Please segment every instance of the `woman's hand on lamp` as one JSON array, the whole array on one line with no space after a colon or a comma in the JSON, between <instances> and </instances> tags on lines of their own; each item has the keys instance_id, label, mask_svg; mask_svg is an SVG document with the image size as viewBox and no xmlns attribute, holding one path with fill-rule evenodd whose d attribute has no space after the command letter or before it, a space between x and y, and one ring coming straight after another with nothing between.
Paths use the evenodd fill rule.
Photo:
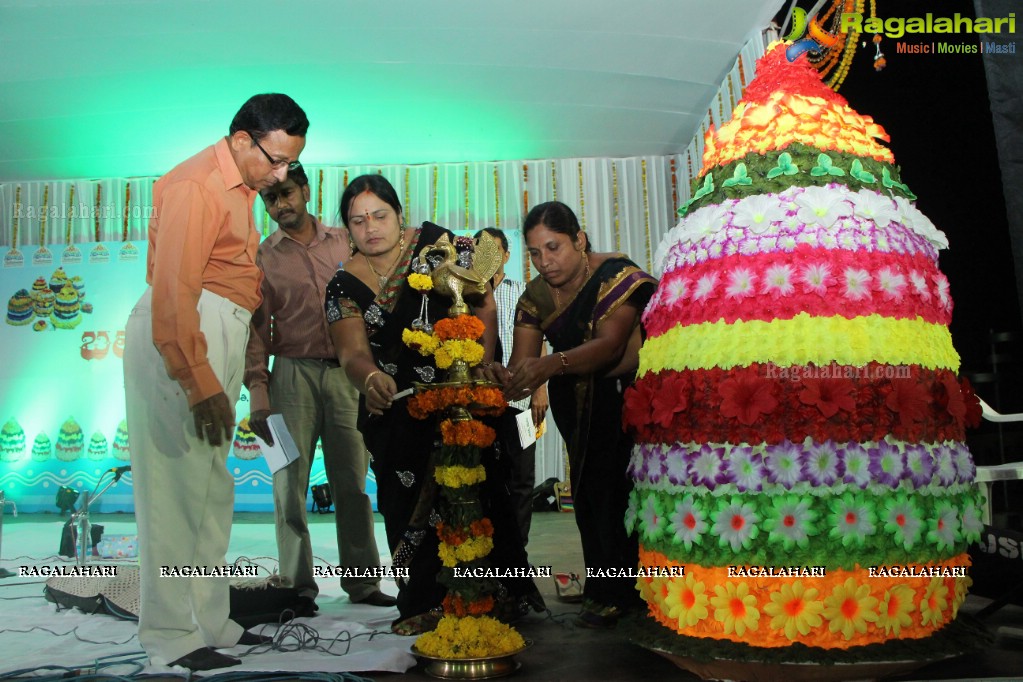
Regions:
<instances>
[{"instance_id":1,"label":"woman's hand on lamp","mask_svg":"<svg viewBox=\"0 0 1023 682\"><path fill-rule=\"evenodd\" d=\"M519 400L530 396L532 392L547 381L554 372L550 370L551 358L558 362L558 356L547 356L527 358L509 369L511 377L504 384L504 395L507 400Z\"/></svg>"}]
</instances>

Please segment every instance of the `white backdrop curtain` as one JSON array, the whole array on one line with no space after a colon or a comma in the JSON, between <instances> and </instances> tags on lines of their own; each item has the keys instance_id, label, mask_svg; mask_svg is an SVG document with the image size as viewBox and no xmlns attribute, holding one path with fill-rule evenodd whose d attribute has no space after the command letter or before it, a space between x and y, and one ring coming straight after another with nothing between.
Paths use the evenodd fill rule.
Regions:
<instances>
[{"instance_id":1,"label":"white backdrop curtain","mask_svg":"<svg viewBox=\"0 0 1023 682\"><path fill-rule=\"evenodd\" d=\"M328 225L340 225L338 210L340 195L349 180L363 173L381 173L394 185L405 208L406 223L415 224L428 220L464 234L492 225L507 231L512 252L508 275L528 280L533 274L524 252L520 228L528 209L541 202L560 200L573 208L597 251L621 251L650 272L655 272L652 259L660 240L677 222L677 208L690 198L690 181L701 171L704 133L728 120L747 83L752 79L756 60L764 53L766 37L758 36L747 43L710 102L706 116L686 151L678 155L619 158L587 158L374 166L307 166L311 192L310 211ZM26 264L43 244L58 257L64 245L82 242L144 240L152 206L153 177L13 183L0 184L0 245L14 247L24 253ZM552 427L537 447L537 482L553 476L564 481L564 443ZM275 228L259 201L255 202L256 219L265 236Z\"/></svg>"}]
</instances>

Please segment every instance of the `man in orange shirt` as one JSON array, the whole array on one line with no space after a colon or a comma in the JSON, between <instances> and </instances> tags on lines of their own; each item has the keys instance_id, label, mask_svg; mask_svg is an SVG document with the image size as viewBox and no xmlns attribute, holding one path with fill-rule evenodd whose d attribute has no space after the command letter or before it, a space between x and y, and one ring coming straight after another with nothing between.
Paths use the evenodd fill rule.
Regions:
<instances>
[{"instance_id":1,"label":"man in orange shirt","mask_svg":"<svg viewBox=\"0 0 1023 682\"><path fill-rule=\"evenodd\" d=\"M254 260L259 241L251 210L258 191L284 179L304 148L308 121L302 109L286 94L264 94L251 97L235 115L226 137L175 167L156 182L153 192L154 211L148 230L147 289L131 313L126 327L124 374L136 517L139 539L141 581L139 639L152 664L207 670L238 664L240 660L214 649L262 643L267 639L248 632L229 618L229 586L226 578L160 577L161 568L225 566L233 513L234 481L225 464L235 425L234 406L239 397L251 314L260 304L261 273Z\"/></svg>"}]
</instances>

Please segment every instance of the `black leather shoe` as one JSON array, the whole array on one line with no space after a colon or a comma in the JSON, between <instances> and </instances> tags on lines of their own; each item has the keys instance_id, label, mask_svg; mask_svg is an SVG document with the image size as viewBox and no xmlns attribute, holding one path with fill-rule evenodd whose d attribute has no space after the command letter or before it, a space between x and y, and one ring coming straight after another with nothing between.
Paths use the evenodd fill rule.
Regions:
<instances>
[{"instance_id":1,"label":"black leather shoe","mask_svg":"<svg viewBox=\"0 0 1023 682\"><path fill-rule=\"evenodd\" d=\"M391 607L396 605L396 598L386 594L377 589L364 598L357 600L352 600L354 603L363 604L380 607Z\"/></svg>"},{"instance_id":2,"label":"black leather shoe","mask_svg":"<svg viewBox=\"0 0 1023 682\"><path fill-rule=\"evenodd\" d=\"M241 636L236 645L250 646L257 645L268 644L272 642L273 638L269 636L261 635L247 631L244 631Z\"/></svg>"},{"instance_id":3,"label":"black leather shoe","mask_svg":"<svg viewBox=\"0 0 1023 682\"><path fill-rule=\"evenodd\" d=\"M194 671L200 671L216 669L228 667L240 664L240 659L219 652L209 647L205 647L196 650L170 663L171 666L179 666L187 668Z\"/></svg>"}]
</instances>

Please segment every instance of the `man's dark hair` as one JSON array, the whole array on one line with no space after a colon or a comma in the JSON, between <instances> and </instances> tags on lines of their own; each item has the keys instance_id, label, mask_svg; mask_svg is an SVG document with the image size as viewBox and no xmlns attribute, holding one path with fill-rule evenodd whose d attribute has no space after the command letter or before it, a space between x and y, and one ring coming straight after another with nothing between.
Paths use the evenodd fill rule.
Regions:
<instances>
[{"instance_id":1,"label":"man's dark hair","mask_svg":"<svg viewBox=\"0 0 1023 682\"><path fill-rule=\"evenodd\" d=\"M275 93L255 95L245 102L236 114L230 125L229 135L242 130L252 134L256 140L262 140L266 135L275 130L281 130L292 137L305 137L309 124L306 114L298 104L287 95Z\"/></svg>"},{"instance_id":2,"label":"man's dark hair","mask_svg":"<svg viewBox=\"0 0 1023 682\"><path fill-rule=\"evenodd\" d=\"M286 178L291 180L299 187L307 186L309 182L306 172L304 170L303 166L300 165L293 170L289 170Z\"/></svg>"},{"instance_id":3,"label":"man's dark hair","mask_svg":"<svg viewBox=\"0 0 1023 682\"><path fill-rule=\"evenodd\" d=\"M394 188L386 178L378 174L364 174L351 180L349 184L344 190L340 201L339 212L343 224L347 227L349 220L349 208L352 201L358 196L365 192L369 192L375 195L394 209L396 214L402 215L402 206Z\"/></svg>"},{"instance_id":4,"label":"man's dark hair","mask_svg":"<svg viewBox=\"0 0 1023 682\"><path fill-rule=\"evenodd\" d=\"M508 252L509 250L509 244L506 236L501 229L494 227L485 227L480 230L474 235L474 239L478 240L482 233L486 232L501 242L503 251Z\"/></svg>"}]
</instances>

